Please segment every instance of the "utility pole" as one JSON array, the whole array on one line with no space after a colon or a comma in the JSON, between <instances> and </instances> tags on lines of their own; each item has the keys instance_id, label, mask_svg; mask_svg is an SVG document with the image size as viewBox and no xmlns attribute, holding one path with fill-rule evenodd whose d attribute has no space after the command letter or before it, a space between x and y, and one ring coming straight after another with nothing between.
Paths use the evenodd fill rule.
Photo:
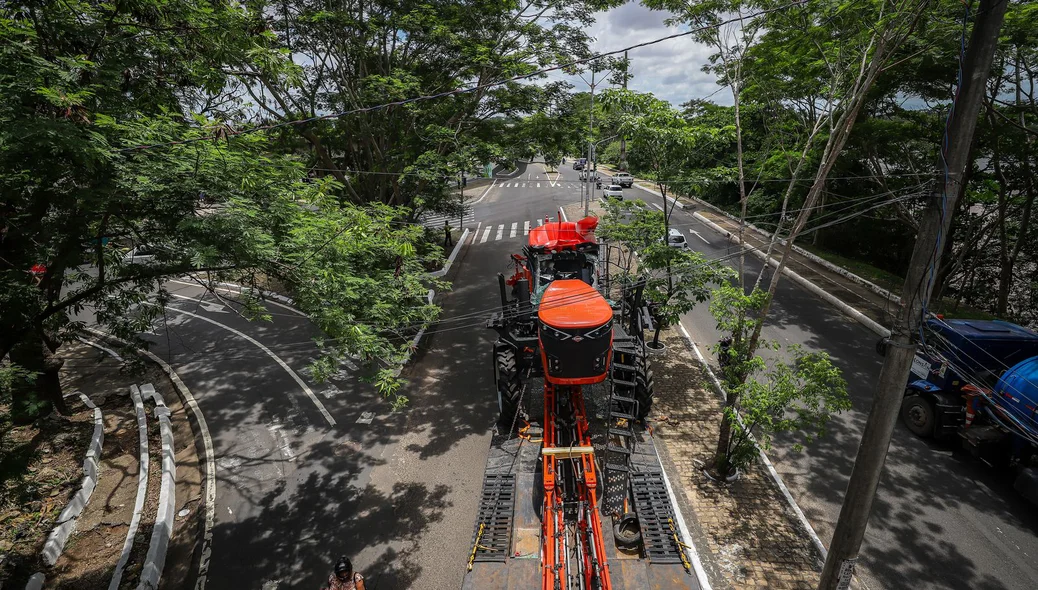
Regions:
<instances>
[{"instance_id":1,"label":"utility pole","mask_svg":"<svg viewBox=\"0 0 1038 590\"><path fill-rule=\"evenodd\" d=\"M943 153L944 177L940 193L927 204L920 227L879 379L879 384L861 440L843 504L819 584L819 590L842 590L849 587L870 514L916 348L915 337L921 324L923 311L933 289L933 279L940 264L944 244L961 191L959 185L969 162L968 156L1008 0L980 0L968 48L963 59L961 86L947 130L947 151Z\"/></svg>"},{"instance_id":2,"label":"utility pole","mask_svg":"<svg viewBox=\"0 0 1038 590\"><path fill-rule=\"evenodd\" d=\"M620 171L627 172L627 163L626 140L624 135L621 135L620 144L619 167ZM623 89L626 91L628 87L629 67L628 53L625 49L624 56L625 69L623 79Z\"/></svg>"},{"instance_id":3,"label":"utility pole","mask_svg":"<svg viewBox=\"0 0 1038 590\"><path fill-rule=\"evenodd\" d=\"M590 98L589 121L588 153L585 168L592 163L593 139L593 115L594 103L595 77L597 72L595 70L595 65L592 61L592 80L590 84ZM589 216L589 207L593 193L592 189L593 173L588 173L587 178L588 182L587 189L587 200L585 201L584 216Z\"/></svg>"}]
</instances>

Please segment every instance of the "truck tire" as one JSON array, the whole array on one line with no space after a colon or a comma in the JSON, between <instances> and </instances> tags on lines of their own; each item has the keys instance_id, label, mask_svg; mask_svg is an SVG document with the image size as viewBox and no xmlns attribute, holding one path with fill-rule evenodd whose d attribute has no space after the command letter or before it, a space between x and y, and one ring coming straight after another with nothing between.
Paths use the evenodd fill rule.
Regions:
<instances>
[{"instance_id":1,"label":"truck tire","mask_svg":"<svg viewBox=\"0 0 1038 590\"><path fill-rule=\"evenodd\" d=\"M648 358L640 358L637 363L638 369L635 380L636 385L635 390L635 398L638 403L638 409L636 417L640 420L644 420L650 413L654 402L654 376L649 364Z\"/></svg>"},{"instance_id":2,"label":"truck tire","mask_svg":"<svg viewBox=\"0 0 1038 590\"><path fill-rule=\"evenodd\" d=\"M906 427L915 434L923 438L930 438L934 435L935 423L935 408L931 401L920 395L907 391L901 407L901 418Z\"/></svg>"},{"instance_id":3,"label":"truck tire","mask_svg":"<svg viewBox=\"0 0 1038 590\"><path fill-rule=\"evenodd\" d=\"M638 519L633 513L628 513L615 520L614 529L614 539L617 546L633 549L637 548L640 544L642 540L642 536Z\"/></svg>"},{"instance_id":4,"label":"truck tire","mask_svg":"<svg viewBox=\"0 0 1038 590\"><path fill-rule=\"evenodd\" d=\"M519 404L522 390L520 376L516 362L515 351L505 346L495 346L495 379L498 395L499 415L498 424L503 429L509 429L516 420L516 416L520 409Z\"/></svg>"}]
</instances>

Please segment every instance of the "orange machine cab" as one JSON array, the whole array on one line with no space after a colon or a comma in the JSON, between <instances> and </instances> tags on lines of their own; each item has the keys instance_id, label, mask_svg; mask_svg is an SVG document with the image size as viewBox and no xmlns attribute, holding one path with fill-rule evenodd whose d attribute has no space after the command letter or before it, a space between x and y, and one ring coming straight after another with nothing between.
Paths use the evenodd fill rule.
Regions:
<instances>
[{"instance_id":1,"label":"orange machine cab","mask_svg":"<svg viewBox=\"0 0 1038 590\"><path fill-rule=\"evenodd\" d=\"M588 283L577 279L554 280L541 296L538 314L538 333L541 353L546 379L553 384L570 385L597 383L606 380L611 349L613 310L603 297Z\"/></svg>"}]
</instances>

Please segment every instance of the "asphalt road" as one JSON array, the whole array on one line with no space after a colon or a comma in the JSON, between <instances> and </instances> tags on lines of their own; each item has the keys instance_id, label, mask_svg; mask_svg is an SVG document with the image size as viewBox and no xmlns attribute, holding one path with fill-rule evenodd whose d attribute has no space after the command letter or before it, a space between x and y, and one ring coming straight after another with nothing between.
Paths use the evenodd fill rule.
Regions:
<instances>
[{"instance_id":1,"label":"asphalt road","mask_svg":"<svg viewBox=\"0 0 1038 590\"><path fill-rule=\"evenodd\" d=\"M525 228L580 197L575 171L564 165L561 177L534 163L469 194L472 212L457 222L474 230L449 274L454 289L437 296L445 319L430 329L407 370L409 407L394 413L349 365L328 383L316 384L304 370L316 354L313 326L290 309L268 304L273 322L248 322L234 313L232 306L190 284L169 283L176 296L162 324L149 335L156 353L168 360L195 395L213 436L217 466L216 520L207 587L318 588L339 554L350 556L372 590L460 587L496 405L490 362L491 332L484 327L485 317L499 304L496 274L509 268L509 254L521 250ZM859 569L868 588L954 588L1021 589L1038 587L1035 510L1014 494L1008 480L952 449L923 442L898 426ZM780 289L764 335L783 344L796 343L829 353L847 376L854 407L834 423L829 436L801 454L779 442L769 455L824 542L831 537L880 364L872 333L788 281ZM736 249L679 209L672 224L686 233L690 245L710 256L720 256ZM717 337L705 303L682 320L704 351ZM625 191L661 205L658 198L634 189ZM759 272L759 261L746 257L749 272Z\"/></svg>"},{"instance_id":2,"label":"asphalt road","mask_svg":"<svg viewBox=\"0 0 1038 590\"><path fill-rule=\"evenodd\" d=\"M1013 492L1010 478L990 469L950 446L918 439L899 423L893 438L858 567L859 577L869 589L1038 589L1038 520L1035 509ZM787 442L779 440L769 455L787 486L826 546L832 536L883 359L873 350L877 335L787 279L781 282L762 336L785 346L796 343L808 349L827 352L846 377L853 408L836 419L826 437L799 454ZM671 224L685 233L689 246L712 259L739 251L738 247L692 217L693 209L675 210ZM683 317L683 324L706 356L713 357L708 349L720 338L705 303ZM753 255L746 255L747 282L755 280L763 264ZM663 200L645 190L625 191L661 208Z\"/></svg>"}]
</instances>

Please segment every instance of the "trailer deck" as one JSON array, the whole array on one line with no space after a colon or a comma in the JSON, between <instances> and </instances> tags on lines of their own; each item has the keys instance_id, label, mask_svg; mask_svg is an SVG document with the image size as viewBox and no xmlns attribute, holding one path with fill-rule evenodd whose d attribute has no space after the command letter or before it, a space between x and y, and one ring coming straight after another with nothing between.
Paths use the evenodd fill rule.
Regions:
<instances>
[{"instance_id":1,"label":"trailer deck","mask_svg":"<svg viewBox=\"0 0 1038 590\"><path fill-rule=\"evenodd\" d=\"M543 561L545 549L543 513L545 501L542 455L543 420L541 383L531 379L524 394L527 408L532 408L529 425L519 423L511 434L495 434L492 439L484 474L484 484L470 548L470 570L465 574L462 590L526 590L541 587L545 575ZM642 545L634 550L618 546L614 538L613 517L605 512L606 500L600 501L598 509L610 587L614 589L699 590L697 579L687 568L689 563L679 539L672 501L664 484L662 469L650 431L639 424L634 427L629 465L632 505L626 509L637 514L642 536ZM584 386L591 440L599 473L606 473L604 462L609 444L607 413L608 394L604 385ZM557 586L558 590L590 590L574 572L567 576L568 584ZM598 488L605 497L606 481L600 475Z\"/></svg>"}]
</instances>

